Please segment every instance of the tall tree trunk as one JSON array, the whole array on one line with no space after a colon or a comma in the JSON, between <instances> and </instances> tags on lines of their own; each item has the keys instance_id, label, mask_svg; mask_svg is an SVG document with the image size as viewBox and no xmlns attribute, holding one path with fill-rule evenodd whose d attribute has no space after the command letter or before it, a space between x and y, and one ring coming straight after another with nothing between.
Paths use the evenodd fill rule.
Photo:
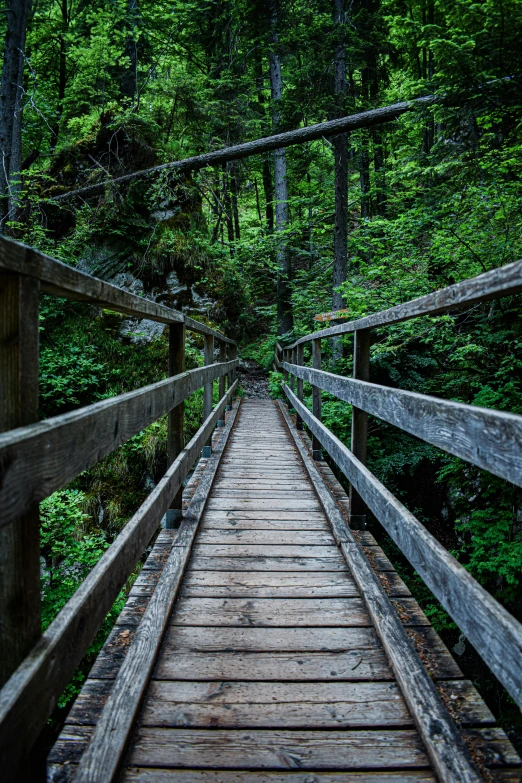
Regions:
<instances>
[{"instance_id":1,"label":"tall tree trunk","mask_svg":"<svg viewBox=\"0 0 522 783\"><path fill-rule=\"evenodd\" d=\"M282 235L279 240L276 259L278 267L277 300L278 334L284 334L292 329L293 323L290 294L291 261L285 239ZM281 113L278 104L282 99L283 85L280 58L276 48L278 43L277 28L277 0L272 0L271 13L271 40L272 46L269 53L271 96L273 102L272 125L273 133L279 132L281 123ZM287 229L289 220L287 177L286 148L274 150L274 172L275 222L276 232L281 234Z\"/></svg>"},{"instance_id":2,"label":"tall tree trunk","mask_svg":"<svg viewBox=\"0 0 522 783\"><path fill-rule=\"evenodd\" d=\"M0 88L0 232L4 231L6 220L11 217L10 212L16 209L18 190L16 184L12 192L10 182L18 179L21 160L21 121L24 51L29 0L7 0L7 27L5 36L3 65Z\"/></svg>"},{"instance_id":3,"label":"tall tree trunk","mask_svg":"<svg viewBox=\"0 0 522 783\"><path fill-rule=\"evenodd\" d=\"M346 280L348 201L348 134L343 134L333 138L335 169L335 216L334 239L333 284L332 304L333 309L339 309L343 307L342 295L336 289ZM347 89L346 72L346 49L342 29L345 25L345 0L334 0L334 25L340 28L335 52L334 65L334 87L336 103L336 117L343 116L345 109L345 101Z\"/></svg>"},{"instance_id":4,"label":"tall tree trunk","mask_svg":"<svg viewBox=\"0 0 522 783\"><path fill-rule=\"evenodd\" d=\"M274 229L273 186L272 176L269 157L266 155L263 161L262 175L263 187L265 199L265 205L266 227L268 232L272 233ZM265 100L263 92L264 85L263 68L263 64L260 51L258 49L255 63L256 77L257 98L260 116L264 119L265 113Z\"/></svg>"},{"instance_id":5,"label":"tall tree trunk","mask_svg":"<svg viewBox=\"0 0 522 783\"><path fill-rule=\"evenodd\" d=\"M127 33L125 43L125 53L129 60L129 65L125 70L121 78L121 87L123 95L127 97L132 101L135 101L137 94L137 68L138 62L136 30L137 26L138 4L138 0L127 0Z\"/></svg>"},{"instance_id":6,"label":"tall tree trunk","mask_svg":"<svg viewBox=\"0 0 522 783\"><path fill-rule=\"evenodd\" d=\"M60 121L63 112L63 108L67 78L66 39L69 23L69 16L67 0L61 0L61 31L59 37L59 62L58 85L58 101L56 122L52 130L52 135L50 145L51 150L54 150L58 141Z\"/></svg>"},{"instance_id":7,"label":"tall tree trunk","mask_svg":"<svg viewBox=\"0 0 522 783\"><path fill-rule=\"evenodd\" d=\"M336 289L346 281L347 261L348 187L348 133L333 137L334 158L335 192L334 257L333 261L332 306L333 310L342 309L344 304L342 294ZM346 22L345 0L334 0L333 14L337 37L334 59L334 87L336 108L335 117L344 116L347 89L346 68L346 48L344 36L344 29ZM342 355L342 342L340 337L333 340L333 365L337 364Z\"/></svg>"}]
</instances>

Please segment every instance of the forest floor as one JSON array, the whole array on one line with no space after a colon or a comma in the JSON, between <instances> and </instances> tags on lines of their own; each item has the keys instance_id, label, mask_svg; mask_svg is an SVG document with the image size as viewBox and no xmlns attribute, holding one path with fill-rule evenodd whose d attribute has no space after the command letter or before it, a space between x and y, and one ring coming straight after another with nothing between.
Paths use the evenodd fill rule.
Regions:
<instances>
[{"instance_id":1,"label":"forest floor","mask_svg":"<svg viewBox=\"0 0 522 783\"><path fill-rule=\"evenodd\" d=\"M245 397L259 399L270 399L268 383L268 374L266 370L263 366L252 360L241 360L238 370L238 376L241 388L243 389Z\"/></svg>"}]
</instances>

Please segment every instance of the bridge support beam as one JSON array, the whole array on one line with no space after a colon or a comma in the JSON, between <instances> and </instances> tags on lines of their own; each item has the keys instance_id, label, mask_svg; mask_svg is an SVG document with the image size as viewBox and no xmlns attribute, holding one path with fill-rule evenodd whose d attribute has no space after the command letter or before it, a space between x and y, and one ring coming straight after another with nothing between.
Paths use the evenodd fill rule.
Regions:
<instances>
[{"instance_id":1,"label":"bridge support beam","mask_svg":"<svg viewBox=\"0 0 522 783\"><path fill-rule=\"evenodd\" d=\"M167 447L169 467L184 448L184 401L174 408L168 414L168 442ZM169 358L168 375L173 376L185 371L185 339L186 335L185 324L170 324L169 329ZM166 513L166 529L173 529L179 526L182 515L182 488L180 488Z\"/></svg>"},{"instance_id":2,"label":"bridge support beam","mask_svg":"<svg viewBox=\"0 0 522 783\"><path fill-rule=\"evenodd\" d=\"M27 513L0 531L0 686L5 683L34 645L41 634L39 516L39 503L35 503ZM12 273L0 273L0 432L33 423L38 420L39 296L39 283L36 279Z\"/></svg>"},{"instance_id":3,"label":"bridge support beam","mask_svg":"<svg viewBox=\"0 0 522 783\"><path fill-rule=\"evenodd\" d=\"M361 329L354 332L354 349L353 378L358 380L369 381L370 335L370 329ZM362 464L366 466L367 454L368 414L359 408L353 407L351 439L351 449L354 455ZM365 529L367 508L365 502L351 485L349 494L350 502L350 526L354 529Z\"/></svg>"},{"instance_id":4,"label":"bridge support beam","mask_svg":"<svg viewBox=\"0 0 522 783\"><path fill-rule=\"evenodd\" d=\"M304 355L303 344L298 344L296 350L296 358L295 363L300 366L302 366L304 361ZM297 396L302 403L303 399L303 380L299 378L297 380ZM296 426L298 430L303 430L303 422L302 418L298 412L296 412Z\"/></svg>"},{"instance_id":5,"label":"bridge support beam","mask_svg":"<svg viewBox=\"0 0 522 783\"><path fill-rule=\"evenodd\" d=\"M212 411L213 403L213 382L204 385L204 400L203 421L206 420ZM204 365L214 364L214 337L211 335L204 335ZM202 451L202 457L207 458L211 457L212 447L212 436L210 436Z\"/></svg>"},{"instance_id":6,"label":"bridge support beam","mask_svg":"<svg viewBox=\"0 0 522 783\"><path fill-rule=\"evenodd\" d=\"M321 392L320 387L312 386L312 414L321 422ZM314 339L312 342L312 365L313 369L321 369L321 339ZM312 439L312 449L313 459L319 461L323 459L321 444L319 440L313 434Z\"/></svg>"}]
</instances>

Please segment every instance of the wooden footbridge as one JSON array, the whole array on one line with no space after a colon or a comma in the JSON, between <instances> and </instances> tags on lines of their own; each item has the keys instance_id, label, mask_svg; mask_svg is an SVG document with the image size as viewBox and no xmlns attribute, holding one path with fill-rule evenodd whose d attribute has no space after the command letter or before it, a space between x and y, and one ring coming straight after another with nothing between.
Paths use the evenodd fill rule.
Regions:
<instances>
[{"instance_id":1,"label":"wooden footbridge","mask_svg":"<svg viewBox=\"0 0 522 783\"><path fill-rule=\"evenodd\" d=\"M483 701L457 665L366 526L369 511L380 522L518 705L522 705L522 626L500 606L365 467L367 414L373 415L522 487L522 417L371 384L368 376L371 328L522 291L522 261L389 310L303 337L292 345L276 347L275 365L284 372L288 408L280 402L237 399L235 342L169 308L124 292L14 242L0 238L0 348L2 395L0 450L2 672L4 684L0 694L0 738L3 781L42 780L45 774L27 759L52 710L121 589L149 551L124 608L69 715L48 760L47 778L54 783L139 783L444 783L521 780L520 760ZM168 471L43 636L39 628L38 503L161 416L169 416L169 460ZM38 299L39 290L168 324L170 338L169 375L159 383L44 421L37 421ZM354 332L354 378L341 377L321 370L321 341ZM352 443L348 449L321 422L321 389L353 406ZM187 445L183 435L183 399L204 386L204 423ZM184 371L185 329L204 335L205 367ZM312 386L312 411L303 402L304 382ZM332 466L351 484L348 496L332 471ZM212 382L219 381L219 402L213 407ZM202 453L188 484L184 481Z\"/></svg>"}]
</instances>

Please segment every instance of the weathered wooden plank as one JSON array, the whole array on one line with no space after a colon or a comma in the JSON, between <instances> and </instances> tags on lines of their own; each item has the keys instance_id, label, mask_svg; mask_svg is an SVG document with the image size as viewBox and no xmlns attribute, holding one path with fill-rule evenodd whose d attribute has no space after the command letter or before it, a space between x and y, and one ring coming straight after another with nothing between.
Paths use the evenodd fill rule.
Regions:
<instances>
[{"instance_id":1,"label":"weathered wooden plank","mask_svg":"<svg viewBox=\"0 0 522 783\"><path fill-rule=\"evenodd\" d=\"M273 530L246 530L241 528L228 530L202 529L198 537L198 544L226 544L230 543L245 544L264 544L271 545L275 540L279 545L292 545L298 540L300 545L330 545L334 544L331 532L326 529L321 531L293 530L287 531L279 530L275 536Z\"/></svg>"},{"instance_id":2,"label":"weathered wooden plank","mask_svg":"<svg viewBox=\"0 0 522 783\"><path fill-rule=\"evenodd\" d=\"M263 477L262 475L255 478L255 485L251 479L243 478L235 478L231 475L221 478L216 484L216 489L222 491L227 489L238 490L257 488L255 490L273 490L278 491L282 490L289 491L310 490L310 484L303 480L295 480L291 477L287 478L285 474L269 478Z\"/></svg>"},{"instance_id":3,"label":"weathered wooden plank","mask_svg":"<svg viewBox=\"0 0 522 783\"><path fill-rule=\"evenodd\" d=\"M212 728L256 728L319 729L403 727L413 725L400 691L394 683L337 683L315 686L311 683L304 689L302 684L272 683L193 683L154 681L150 684L140 718L140 726ZM228 692L225 698L221 696L222 691Z\"/></svg>"},{"instance_id":4,"label":"weathered wooden plank","mask_svg":"<svg viewBox=\"0 0 522 783\"><path fill-rule=\"evenodd\" d=\"M175 625L204 626L258 626L297 627L302 626L323 627L366 626L370 624L361 598L309 598L305 599L297 598L276 599L266 598L250 599L220 598L183 598L178 601L171 623ZM413 598L398 598L392 601L400 620L406 625L428 625L429 622ZM124 622L128 623L129 619L126 614Z\"/></svg>"},{"instance_id":5,"label":"weathered wooden plank","mask_svg":"<svg viewBox=\"0 0 522 783\"><path fill-rule=\"evenodd\" d=\"M313 504L316 499L316 495L310 488L299 490L281 489L265 487L266 488L255 488L247 489L243 487L239 488L223 488L225 489L216 488L212 495L212 500L223 498L230 500L232 504L239 498L246 501L256 499L264 501L267 500L292 500L296 499L302 502L308 500Z\"/></svg>"},{"instance_id":6,"label":"weathered wooden plank","mask_svg":"<svg viewBox=\"0 0 522 783\"><path fill-rule=\"evenodd\" d=\"M351 682L330 677L327 682L310 682L304 688L302 682L221 680L214 681L152 680L147 693L144 712L140 718L142 725L183 725L160 715L158 711L168 705L169 710L178 711L175 705L203 705L209 708L215 706L244 705L248 708L256 705L267 710L264 726L270 726L271 719L269 709L270 705L298 705L308 711L311 722L315 713L318 720L329 720L322 712L323 708L330 708L329 718L352 727L356 725L380 727L390 724L410 726L412 721L397 683L388 681L372 682L365 681ZM469 680L453 680L441 683L439 689L449 698L453 697L452 708L456 720L464 726L494 725L495 719ZM72 721L79 724L93 723L96 718L94 712L103 700L107 681L93 680L84 690L83 699L72 712ZM233 719L245 728L261 725L263 714L259 711L254 717L245 712ZM274 721L292 719L292 714L273 713ZM354 709L350 715L335 710L340 703L345 711L350 704ZM306 711L294 713L299 721L306 721ZM312 705L320 705L321 711L314 713ZM205 717L200 713L197 720L206 721ZM89 695L96 697L89 701ZM210 708L209 719L213 714Z\"/></svg>"},{"instance_id":7,"label":"weathered wooden plank","mask_svg":"<svg viewBox=\"0 0 522 783\"><path fill-rule=\"evenodd\" d=\"M342 556L335 545L325 546L275 545L253 544L247 545L235 544L211 545L198 542L194 548L194 558L201 557L227 557L247 557L312 558L316 559L325 558L342 560Z\"/></svg>"},{"instance_id":8,"label":"weathered wooden plank","mask_svg":"<svg viewBox=\"0 0 522 783\"><path fill-rule=\"evenodd\" d=\"M14 272L40 280L41 290L44 292L109 308L118 312L158 321L168 324L177 323L185 323L188 329L203 334L213 334L222 341L231 344L235 342L204 324L187 317L182 313L137 295L128 292L46 255L37 250L2 235L0 239L0 270Z\"/></svg>"},{"instance_id":9,"label":"weathered wooden plank","mask_svg":"<svg viewBox=\"0 0 522 783\"><path fill-rule=\"evenodd\" d=\"M273 598L342 597L354 597L359 594L354 584L345 572L230 572L212 571L208 572L192 571L187 574L184 581L182 595L186 597L224 597L228 598L259 597ZM409 591L397 574L393 572L387 575L387 593L393 597L409 597ZM140 583L134 585L131 595L136 590L144 592L153 590L153 586Z\"/></svg>"},{"instance_id":10,"label":"weathered wooden plank","mask_svg":"<svg viewBox=\"0 0 522 783\"><path fill-rule=\"evenodd\" d=\"M223 557L198 555L192 558L188 566L188 570L219 571L243 571L247 570L258 571L349 571L343 558L336 553L335 557L293 557L287 556L275 557L255 555L250 557L232 556Z\"/></svg>"},{"instance_id":11,"label":"weathered wooden plank","mask_svg":"<svg viewBox=\"0 0 522 783\"><path fill-rule=\"evenodd\" d=\"M493 599L420 523L351 453L341 442L310 414L288 389L292 405L302 407L302 415L310 429L314 428L325 448L353 485L430 589L442 604L489 667L520 706L522 706L522 626L498 602Z\"/></svg>"},{"instance_id":12,"label":"weathered wooden plank","mask_svg":"<svg viewBox=\"0 0 522 783\"><path fill-rule=\"evenodd\" d=\"M518 261L479 275L435 292L360 319L318 331L299 339L294 345L302 344L318 337L323 338L400 322L422 315L442 313L457 307L468 306L473 303L518 293L522 290L522 261Z\"/></svg>"},{"instance_id":13,"label":"weathered wooden plank","mask_svg":"<svg viewBox=\"0 0 522 783\"><path fill-rule=\"evenodd\" d=\"M171 621L171 625L188 626L238 626L315 627L325 626L329 627L366 626L370 624L362 599L358 598L302 599L259 599L183 598L178 601Z\"/></svg>"},{"instance_id":14,"label":"weathered wooden plank","mask_svg":"<svg viewBox=\"0 0 522 783\"><path fill-rule=\"evenodd\" d=\"M522 416L460 403L335 375L331 373L295 365L287 365L288 370L356 407L378 417L407 432L452 454L510 481L522 487Z\"/></svg>"},{"instance_id":15,"label":"weathered wooden plank","mask_svg":"<svg viewBox=\"0 0 522 783\"><path fill-rule=\"evenodd\" d=\"M340 547L364 599L369 614L382 643L435 770L441 779L450 783L479 783L481 777L461 737L403 627L402 600L391 602L383 590L377 577L364 555L361 545L353 541L341 541ZM324 443L323 426L285 386L285 392L291 395L291 401L296 403L307 426L312 420L314 430L320 442ZM281 403L281 410L294 440L299 442L299 436ZM364 470L363 465L350 453L351 459ZM365 493L358 492L365 501ZM329 442L326 446L329 452Z\"/></svg>"},{"instance_id":16,"label":"weathered wooden plank","mask_svg":"<svg viewBox=\"0 0 522 783\"><path fill-rule=\"evenodd\" d=\"M431 771L414 771L384 772L363 772L331 773L314 771L312 777L308 771L298 772L262 772L248 771L248 783L437 783ZM121 783L244 783L245 778L244 772L229 770L173 770L145 768L128 768L123 771ZM494 778L497 783L519 783L516 771L511 771L512 777L500 778Z\"/></svg>"},{"instance_id":17,"label":"weathered wooden plank","mask_svg":"<svg viewBox=\"0 0 522 783\"><path fill-rule=\"evenodd\" d=\"M256 520L289 521L301 523L308 520L313 521L325 521L324 514L320 511L314 512L304 511L266 511L262 509L253 511L237 510L206 510L205 515L205 520Z\"/></svg>"},{"instance_id":18,"label":"weathered wooden plank","mask_svg":"<svg viewBox=\"0 0 522 783\"><path fill-rule=\"evenodd\" d=\"M150 599L131 646L121 665L116 681L99 719L86 751L81 758L75 777L76 783L97 783L102 779L110 781L114 776L154 665L155 659L177 595L210 488L215 478L220 459L237 412L237 406L232 412L192 499L153 595ZM190 531L184 540L184 528ZM183 544L177 546L179 538L183 540ZM206 421L212 418L211 413Z\"/></svg>"},{"instance_id":19,"label":"weathered wooden plank","mask_svg":"<svg viewBox=\"0 0 522 783\"><path fill-rule=\"evenodd\" d=\"M355 649L344 652L209 652L185 651L168 648L163 652L154 674L157 679L193 679L195 671L200 680L213 681L220 678L229 681L236 679L249 680L257 682L283 679L301 683L329 679L341 681L392 680L393 676L382 648L370 648L360 650Z\"/></svg>"},{"instance_id":20,"label":"weathered wooden plank","mask_svg":"<svg viewBox=\"0 0 522 783\"><path fill-rule=\"evenodd\" d=\"M137 730L129 756L130 763L138 765L158 765L211 767L288 769L293 768L324 769L363 769L368 767L388 769L395 767L428 767L428 762L424 750L416 732L407 730L381 731L306 732L261 730L250 732L228 730L166 729L144 727Z\"/></svg>"},{"instance_id":21,"label":"weathered wooden plank","mask_svg":"<svg viewBox=\"0 0 522 783\"><path fill-rule=\"evenodd\" d=\"M293 497L272 499L268 498L257 498L247 499L239 496L232 498L210 498L208 506L209 510L254 510L258 509L278 511L279 510L293 510L316 511L320 510L320 506L315 497L302 499Z\"/></svg>"},{"instance_id":22,"label":"weathered wooden plank","mask_svg":"<svg viewBox=\"0 0 522 783\"><path fill-rule=\"evenodd\" d=\"M117 596L158 526L161 519L201 449L203 443L215 426L236 387L232 387L171 466L165 475L109 548L102 556L73 596L52 622L28 656L13 675L0 693L0 732L1 762L6 768L15 769L19 759L36 738Z\"/></svg>"},{"instance_id":23,"label":"weathered wooden plank","mask_svg":"<svg viewBox=\"0 0 522 783\"><path fill-rule=\"evenodd\" d=\"M206 514L202 529L207 530L230 530L239 529L243 530L290 531L328 531L326 520L306 518L302 520L286 519L268 519L264 518L260 519L238 518L234 517L228 518L217 518L212 514Z\"/></svg>"},{"instance_id":24,"label":"weathered wooden plank","mask_svg":"<svg viewBox=\"0 0 522 783\"><path fill-rule=\"evenodd\" d=\"M0 434L0 503L2 507L1 526L9 524L55 490L65 485L83 471L97 462L181 402L210 379L216 379L227 370L228 365L215 364L204 368L197 368L140 389L58 416Z\"/></svg>"}]
</instances>

